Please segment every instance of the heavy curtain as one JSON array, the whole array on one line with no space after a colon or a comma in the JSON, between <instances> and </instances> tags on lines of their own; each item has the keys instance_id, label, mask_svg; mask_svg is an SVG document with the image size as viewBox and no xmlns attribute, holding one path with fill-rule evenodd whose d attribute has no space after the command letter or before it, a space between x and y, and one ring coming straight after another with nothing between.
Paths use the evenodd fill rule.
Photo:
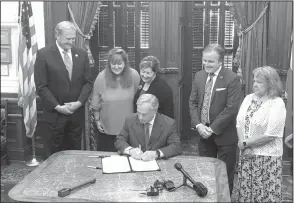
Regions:
<instances>
[{"instance_id":1,"label":"heavy curtain","mask_svg":"<svg viewBox=\"0 0 294 203\"><path fill-rule=\"evenodd\" d=\"M90 39L93 34L92 33L97 23L100 9L101 2L96 1L90 2L89 1L85 2L80 1L78 2L69 2L68 7L69 13L71 17L71 21L75 24L77 28L77 32L76 45L87 50L90 62L90 66L93 70L94 66L94 62L93 57L90 50L89 43ZM91 95L89 99L85 106L85 128L83 132L82 139L82 150L97 150L96 144L96 140L90 132L91 128L91 121L93 118L91 111L89 107L90 101Z\"/></svg>"},{"instance_id":2,"label":"heavy curtain","mask_svg":"<svg viewBox=\"0 0 294 203\"><path fill-rule=\"evenodd\" d=\"M268 17L268 2L261 1L263 2L233 2L234 12L237 21L241 26L241 33L239 33L241 44L240 42L241 47L240 66L242 70L243 77L245 84L245 95L251 93L253 80L252 74L252 70L257 67L261 66L266 65L267 59L267 52L266 54L268 37L267 33Z\"/></svg>"},{"instance_id":3,"label":"heavy curtain","mask_svg":"<svg viewBox=\"0 0 294 203\"><path fill-rule=\"evenodd\" d=\"M82 2L84 1L80 1L76 2L69 2L69 7L72 12L74 19L72 17L71 19L78 26L80 30L84 35L81 35L79 31L76 40L76 45L80 47L87 48L88 44L85 44L85 38L87 42L88 41L92 35L92 32L98 19L97 12L98 7L101 3L97 1L93 1L93 2L88 1Z\"/></svg>"},{"instance_id":4,"label":"heavy curtain","mask_svg":"<svg viewBox=\"0 0 294 203\"><path fill-rule=\"evenodd\" d=\"M284 84L285 84L285 75L286 71L289 67L290 55L290 40L293 27L293 2L268 2L264 1L256 2L246 1L248 2L234 2L233 5L235 19L237 23L237 27L240 26L241 30L239 34L240 46L241 53L240 60L240 66L242 70L243 77L245 84L245 95L246 95L252 92L253 77L252 72L253 69L260 66L269 65L277 69Z\"/></svg>"}]
</instances>

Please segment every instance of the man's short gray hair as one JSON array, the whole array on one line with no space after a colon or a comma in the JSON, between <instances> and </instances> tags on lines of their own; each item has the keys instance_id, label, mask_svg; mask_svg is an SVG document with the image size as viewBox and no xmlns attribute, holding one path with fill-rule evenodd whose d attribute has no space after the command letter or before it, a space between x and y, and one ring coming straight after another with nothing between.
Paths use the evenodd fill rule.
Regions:
<instances>
[{"instance_id":1,"label":"man's short gray hair","mask_svg":"<svg viewBox=\"0 0 294 203\"><path fill-rule=\"evenodd\" d=\"M157 97L151 94L143 94L138 98L137 102L137 106L142 104L145 103L149 103L152 109L157 111L159 105L159 101L158 101Z\"/></svg>"},{"instance_id":2,"label":"man's short gray hair","mask_svg":"<svg viewBox=\"0 0 294 203\"><path fill-rule=\"evenodd\" d=\"M65 30L69 30L71 29L75 31L76 31L76 27L75 26L72 22L68 21L63 21L61 22L60 22L56 25L55 30L55 35L58 36Z\"/></svg>"}]
</instances>

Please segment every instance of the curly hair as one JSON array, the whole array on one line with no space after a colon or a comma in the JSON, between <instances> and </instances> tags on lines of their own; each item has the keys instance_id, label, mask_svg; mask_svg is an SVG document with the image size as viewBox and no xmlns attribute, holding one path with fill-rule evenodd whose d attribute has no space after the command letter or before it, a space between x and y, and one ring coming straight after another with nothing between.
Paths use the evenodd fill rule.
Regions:
<instances>
[{"instance_id":1,"label":"curly hair","mask_svg":"<svg viewBox=\"0 0 294 203\"><path fill-rule=\"evenodd\" d=\"M118 83L124 88L130 87L132 85L133 81L132 79L130 67L127 53L122 49L118 48L114 48L110 50L108 54L108 61L105 70L106 87L116 88L118 85ZM122 72L119 76L120 78L119 82L117 80L118 75L114 74L112 70L111 69L111 60L114 55L120 55L122 58L124 62L125 66Z\"/></svg>"},{"instance_id":2,"label":"curly hair","mask_svg":"<svg viewBox=\"0 0 294 203\"><path fill-rule=\"evenodd\" d=\"M264 79L268 86L268 91L267 93L270 98L281 97L283 92L283 89L280 77L277 72L273 67L269 66L263 66L261 67L255 68L253 71L253 76L263 79Z\"/></svg>"},{"instance_id":3,"label":"curly hair","mask_svg":"<svg viewBox=\"0 0 294 203\"><path fill-rule=\"evenodd\" d=\"M151 68L153 72L157 73L160 69L160 63L158 59L154 56L148 56L144 57L141 61L141 62L139 66L140 70L146 69L147 68Z\"/></svg>"}]
</instances>

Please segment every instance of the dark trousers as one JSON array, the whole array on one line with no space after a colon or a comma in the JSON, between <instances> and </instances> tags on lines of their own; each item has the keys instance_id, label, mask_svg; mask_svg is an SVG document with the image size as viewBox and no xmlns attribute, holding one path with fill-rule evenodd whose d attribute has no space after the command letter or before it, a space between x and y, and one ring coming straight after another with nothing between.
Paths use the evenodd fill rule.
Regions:
<instances>
[{"instance_id":1,"label":"dark trousers","mask_svg":"<svg viewBox=\"0 0 294 203\"><path fill-rule=\"evenodd\" d=\"M97 130L98 132L97 149L100 151L106 151L113 152L117 152L116 148L115 148L114 144L116 137L115 135L111 135L103 133L102 133Z\"/></svg>"},{"instance_id":2,"label":"dark trousers","mask_svg":"<svg viewBox=\"0 0 294 203\"><path fill-rule=\"evenodd\" d=\"M48 148L44 155L47 156L47 157L56 152L64 150L80 150L81 148L81 135L84 124L83 122L79 122L75 119L74 118L73 120L71 116L66 116L59 114L55 121L53 122L48 122L47 125L49 132L49 137L45 138L45 142L44 145L47 145Z\"/></svg>"},{"instance_id":3,"label":"dark trousers","mask_svg":"<svg viewBox=\"0 0 294 203\"><path fill-rule=\"evenodd\" d=\"M229 188L230 192L231 195L232 193L234 180L234 176L236 160L236 154L237 144L231 145L216 145L212 137L207 138L209 139L205 139L201 138L198 146L199 148L199 154L200 156L217 158L225 162L227 170Z\"/></svg>"}]
</instances>

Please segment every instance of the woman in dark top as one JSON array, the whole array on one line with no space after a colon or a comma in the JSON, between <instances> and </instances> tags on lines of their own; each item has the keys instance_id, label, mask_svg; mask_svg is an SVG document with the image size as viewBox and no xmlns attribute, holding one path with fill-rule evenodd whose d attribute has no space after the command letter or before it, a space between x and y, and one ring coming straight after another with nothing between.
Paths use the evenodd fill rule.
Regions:
<instances>
[{"instance_id":1,"label":"woman in dark top","mask_svg":"<svg viewBox=\"0 0 294 203\"><path fill-rule=\"evenodd\" d=\"M159 101L159 105L158 112L167 116L174 118L173 103L173 95L171 87L162 79L157 75L158 72L160 68L159 60L154 56L148 56L144 58L143 58L140 64L140 75L141 79L139 87L137 91L134 96L134 111L137 112L136 103L140 95L147 93L155 95L158 99Z\"/></svg>"}]
</instances>

